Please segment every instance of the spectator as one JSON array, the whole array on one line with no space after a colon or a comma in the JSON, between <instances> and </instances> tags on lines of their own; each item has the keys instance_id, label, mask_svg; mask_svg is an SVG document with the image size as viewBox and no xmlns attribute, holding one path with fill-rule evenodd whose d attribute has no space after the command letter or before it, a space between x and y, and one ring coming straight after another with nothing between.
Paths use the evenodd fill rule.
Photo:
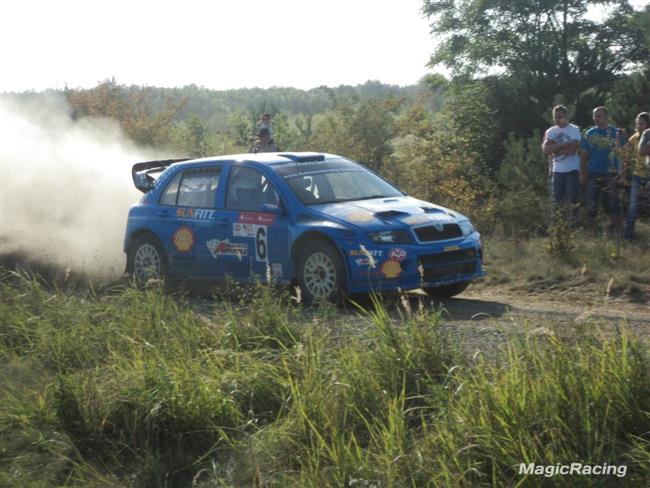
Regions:
<instances>
[{"instance_id":1,"label":"spectator","mask_svg":"<svg viewBox=\"0 0 650 488\"><path fill-rule=\"evenodd\" d=\"M541 149L549 158L549 173L551 177L552 197L556 213L564 214L571 224L575 224L574 213L578 198L580 158L577 153L581 137L579 129L576 125L568 123L567 110L562 104L553 108L553 117L555 124L546 131Z\"/></svg>"},{"instance_id":2,"label":"spectator","mask_svg":"<svg viewBox=\"0 0 650 488\"><path fill-rule=\"evenodd\" d=\"M256 124L256 129L258 132L262 129L268 129L270 138L271 137L272 139L274 135L274 131L272 126L273 124L271 116L269 113L263 113Z\"/></svg>"},{"instance_id":3,"label":"spectator","mask_svg":"<svg viewBox=\"0 0 650 488\"><path fill-rule=\"evenodd\" d=\"M587 225L593 231L597 229L596 221L599 200L610 219L610 230L618 235L621 224L621 215L617 184L621 174L621 165L617 153L617 149L621 144L623 137L620 131L608 123L608 112L605 106L600 106L593 109L592 117L596 125L588 130L581 142L581 156L580 183L586 187Z\"/></svg>"},{"instance_id":4,"label":"spectator","mask_svg":"<svg viewBox=\"0 0 650 488\"><path fill-rule=\"evenodd\" d=\"M641 138L638 149L641 156L646 156L645 163L646 167L650 168L650 127L642 133Z\"/></svg>"},{"instance_id":5,"label":"spectator","mask_svg":"<svg viewBox=\"0 0 650 488\"><path fill-rule=\"evenodd\" d=\"M640 153L640 143L642 135L650 126L650 114L644 112L637 115L635 122L636 131L629 139L621 151L626 168L629 168L631 176L631 183L627 216L624 225L623 238L630 240L634 238L635 232L635 223L638 210L639 194L643 188L647 188L650 184L650 168L646 165L643 157Z\"/></svg>"},{"instance_id":6,"label":"spectator","mask_svg":"<svg viewBox=\"0 0 650 488\"><path fill-rule=\"evenodd\" d=\"M279 150L273 139L271 137L268 128L261 128L258 133L258 138L253 145L249 151L253 153L272 152L276 152Z\"/></svg>"}]
</instances>

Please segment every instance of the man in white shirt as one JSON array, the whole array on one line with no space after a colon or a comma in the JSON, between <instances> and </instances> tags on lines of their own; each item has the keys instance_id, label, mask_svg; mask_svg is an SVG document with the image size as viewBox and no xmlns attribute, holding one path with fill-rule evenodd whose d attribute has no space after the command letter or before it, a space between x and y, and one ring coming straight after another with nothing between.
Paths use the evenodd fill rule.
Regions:
<instances>
[{"instance_id":1,"label":"man in white shirt","mask_svg":"<svg viewBox=\"0 0 650 488\"><path fill-rule=\"evenodd\" d=\"M549 172L552 179L552 198L556 211L566 212L570 222L574 223L574 211L578 201L580 158L578 154L581 137L579 128L568 121L566 107L559 105L553 108L553 117L556 125L552 126L546 131L542 145L542 150L546 156L550 156L549 163Z\"/></svg>"}]
</instances>

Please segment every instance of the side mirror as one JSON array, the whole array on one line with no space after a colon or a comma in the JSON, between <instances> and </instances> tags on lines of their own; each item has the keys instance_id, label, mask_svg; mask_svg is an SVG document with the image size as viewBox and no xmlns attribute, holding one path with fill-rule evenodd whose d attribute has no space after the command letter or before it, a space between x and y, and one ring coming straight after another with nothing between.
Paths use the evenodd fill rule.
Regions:
<instances>
[{"instance_id":1,"label":"side mirror","mask_svg":"<svg viewBox=\"0 0 650 488\"><path fill-rule=\"evenodd\" d=\"M262 205L262 209L261 210L262 212L272 214L279 215L283 213L283 211L281 207L277 205L269 203L267 203Z\"/></svg>"}]
</instances>

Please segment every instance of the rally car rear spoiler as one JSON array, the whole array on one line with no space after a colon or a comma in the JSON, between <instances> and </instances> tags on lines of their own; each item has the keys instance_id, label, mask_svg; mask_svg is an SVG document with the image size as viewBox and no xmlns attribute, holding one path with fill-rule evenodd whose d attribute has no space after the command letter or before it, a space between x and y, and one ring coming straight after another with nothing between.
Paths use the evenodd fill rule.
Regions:
<instances>
[{"instance_id":1,"label":"rally car rear spoiler","mask_svg":"<svg viewBox=\"0 0 650 488\"><path fill-rule=\"evenodd\" d=\"M169 166L174 163L186 161L190 158L184 158L182 159L171 159L137 163L132 166L132 177L135 187L142 192L145 193L153 188L154 179L151 175L151 173L161 172Z\"/></svg>"}]
</instances>

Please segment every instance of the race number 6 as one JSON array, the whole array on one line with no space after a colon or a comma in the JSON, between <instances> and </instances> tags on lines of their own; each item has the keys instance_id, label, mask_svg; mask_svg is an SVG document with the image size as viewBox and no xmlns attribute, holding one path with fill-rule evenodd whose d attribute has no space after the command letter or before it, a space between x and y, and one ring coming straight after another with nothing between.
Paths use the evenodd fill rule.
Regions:
<instances>
[{"instance_id":1,"label":"race number 6","mask_svg":"<svg viewBox=\"0 0 650 488\"><path fill-rule=\"evenodd\" d=\"M267 258L267 240L266 227L261 226L257 228L256 237L256 252L258 261L265 261Z\"/></svg>"}]
</instances>

